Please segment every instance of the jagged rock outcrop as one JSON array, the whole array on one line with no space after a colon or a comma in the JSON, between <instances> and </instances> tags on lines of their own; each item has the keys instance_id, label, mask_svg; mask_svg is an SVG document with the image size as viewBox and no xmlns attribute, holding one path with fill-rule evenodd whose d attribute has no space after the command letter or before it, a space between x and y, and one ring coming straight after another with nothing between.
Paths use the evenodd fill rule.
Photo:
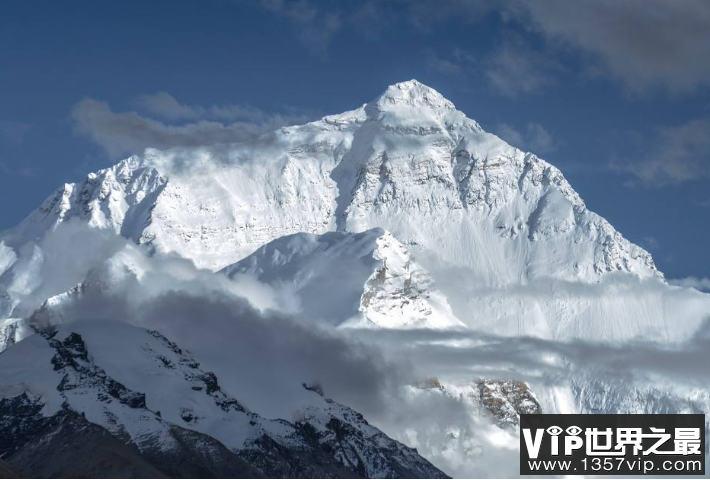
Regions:
<instances>
[{"instance_id":1,"label":"jagged rock outcrop","mask_svg":"<svg viewBox=\"0 0 710 480\"><path fill-rule=\"evenodd\" d=\"M520 415L545 413L537 397L528 383L518 380L506 380L480 379L470 382L459 384L443 384L436 378L430 378L413 385L416 389L436 392L465 403L468 407L477 412L476 415L490 418L497 427L516 431L520 421Z\"/></svg>"}]
</instances>

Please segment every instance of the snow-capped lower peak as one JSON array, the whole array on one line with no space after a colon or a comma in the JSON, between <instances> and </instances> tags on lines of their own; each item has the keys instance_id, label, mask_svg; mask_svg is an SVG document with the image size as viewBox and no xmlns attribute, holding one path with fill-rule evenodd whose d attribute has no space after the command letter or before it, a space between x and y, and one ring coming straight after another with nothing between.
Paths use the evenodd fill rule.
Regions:
<instances>
[{"instance_id":1,"label":"snow-capped lower peak","mask_svg":"<svg viewBox=\"0 0 710 480\"><path fill-rule=\"evenodd\" d=\"M307 318L341 326L400 328L436 328L465 327L454 316L444 296L436 289L432 278L412 257L407 249L389 233L380 228L358 233L333 232L320 235L298 234L283 237L267 244L243 260L222 270L231 277L241 274L253 275L260 281L275 286L289 287L297 298L301 311Z\"/></svg>"}]
</instances>

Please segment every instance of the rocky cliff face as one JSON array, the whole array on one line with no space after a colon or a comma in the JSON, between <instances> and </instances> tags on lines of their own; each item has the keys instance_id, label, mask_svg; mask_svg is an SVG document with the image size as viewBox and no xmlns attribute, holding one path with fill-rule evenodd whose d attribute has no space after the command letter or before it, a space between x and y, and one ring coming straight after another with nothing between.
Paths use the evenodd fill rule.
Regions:
<instances>
[{"instance_id":1,"label":"rocky cliff face","mask_svg":"<svg viewBox=\"0 0 710 480\"><path fill-rule=\"evenodd\" d=\"M478 416L490 418L495 425L501 428L516 431L520 421L520 415L544 413L537 397L530 387L526 382L517 380L506 380L478 379L469 383L451 384L444 385L437 378L431 378L414 385L415 389L447 396L463 403Z\"/></svg>"}]
</instances>

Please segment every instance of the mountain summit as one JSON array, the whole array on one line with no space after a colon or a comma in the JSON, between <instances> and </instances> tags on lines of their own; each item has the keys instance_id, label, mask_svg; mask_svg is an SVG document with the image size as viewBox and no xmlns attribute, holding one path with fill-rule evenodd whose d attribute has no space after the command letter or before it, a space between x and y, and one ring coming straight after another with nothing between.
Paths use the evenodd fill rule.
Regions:
<instances>
[{"instance_id":1,"label":"mountain summit","mask_svg":"<svg viewBox=\"0 0 710 480\"><path fill-rule=\"evenodd\" d=\"M451 110L455 110L454 104L442 96L440 93L416 80L412 80L394 84L390 86L372 103L382 110L395 106L422 107L434 109Z\"/></svg>"}]
</instances>

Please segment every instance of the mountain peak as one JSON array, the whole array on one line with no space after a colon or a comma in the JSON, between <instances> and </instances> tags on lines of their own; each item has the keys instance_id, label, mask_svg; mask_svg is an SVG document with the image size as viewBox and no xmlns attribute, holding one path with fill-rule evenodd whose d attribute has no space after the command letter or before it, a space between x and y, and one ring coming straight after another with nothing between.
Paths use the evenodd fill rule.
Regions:
<instances>
[{"instance_id":1,"label":"mountain peak","mask_svg":"<svg viewBox=\"0 0 710 480\"><path fill-rule=\"evenodd\" d=\"M384 110L397 106L420 107L449 110L455 110L454 104L444 97L438 92L432 88L427 86L412 78L412 80L396 83L390 86L373 102L379 109Z\"/></svg>"}]
</instances>

